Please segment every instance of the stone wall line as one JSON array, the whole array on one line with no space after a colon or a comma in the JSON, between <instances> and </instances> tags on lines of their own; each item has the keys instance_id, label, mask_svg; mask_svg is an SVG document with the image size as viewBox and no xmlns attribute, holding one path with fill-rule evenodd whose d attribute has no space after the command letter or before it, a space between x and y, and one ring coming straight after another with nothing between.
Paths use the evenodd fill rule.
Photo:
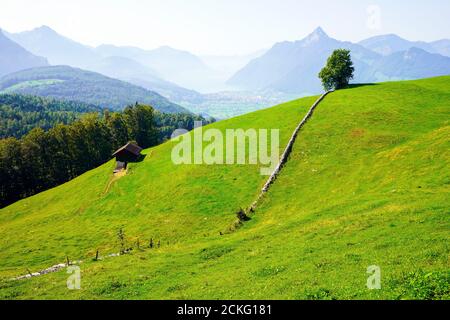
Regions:
<instances>
[{"instance_id":1,"label":"stone wall line","mask_svg":"<svg viewBox=\"0 0 450 320\"><path fill-rule=\"evenodd\" d=\"M291 153L297 137L300 131L305 125L312 116L315 110L325 97L335 90L330 90L321 95L315 103L314 103L305 116L295 129L283 153L277 166L264 185L258 197L253 204L249 208L250 211L254 211L262 198L269 190L271 186L276 180L285 164L286 164Z\"/></svg>"}]
</instances>

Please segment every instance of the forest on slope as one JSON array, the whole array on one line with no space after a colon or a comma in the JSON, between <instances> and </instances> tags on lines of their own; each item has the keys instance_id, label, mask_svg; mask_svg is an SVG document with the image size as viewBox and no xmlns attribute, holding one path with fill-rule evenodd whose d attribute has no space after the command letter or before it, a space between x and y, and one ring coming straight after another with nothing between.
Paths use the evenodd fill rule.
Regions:
<instances>
[{"instance_id":1,"label":"forest on slope","mask_svg":"<svg viewBox=\"0 0 450 320\"><path fill-rule=\"evenodd\" d=\"M209 122L202 117L184 113L168 114L159 112L148 106L138 104L129 106L122 112L113 112L84 104L30 96L16 95L0 95L0 127L3 139L0 139L0 174L2 178L0 184L0 207L56 186L72 179L83 173L108 161L115 150L129 141L135 141L144 148L155 146L169 138L174 130L181 128L191 130L194 126L194 121L202 121L205 125Z\"/></svg>"}]
</instances>

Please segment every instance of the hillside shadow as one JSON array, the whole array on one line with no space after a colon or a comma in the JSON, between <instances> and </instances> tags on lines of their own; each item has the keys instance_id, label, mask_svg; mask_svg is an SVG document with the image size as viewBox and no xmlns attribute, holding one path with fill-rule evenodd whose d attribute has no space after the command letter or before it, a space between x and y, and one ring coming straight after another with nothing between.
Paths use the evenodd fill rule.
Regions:
<instances>
[{"instance_id":1,"label":"hillside shadow","mask_svg":"<svg viewBox=\"0 0 450 320\"><path fill-rule=\"evenodd\" d=\"M118 161L128 163L139 163L144 161L147 156L146 154L141 154L138 156L123 156L119 158L116 157L115 160Z\"/></svg>"},{"instance_id":2,"label":"hillside shadow","mask_svg":"<svg viewBox=\"0 0 450 320\"><path fill-rule=\"evenodd\" d=\"M129 160L129 161L126 162L130 163L139 163L144 161L147 156L147 154L143 154L139 155L139 156Z\"/></svg>"},{"instance_id":3,"label":"hillside shadow","mask_svg":"<svg viewBox=\"0 0 450 320\"><path fill-rule=\"evenodd\" d=\"M347 88L351 89L352 88L356 88L368 86L376 86L380 84L377 83L360 83L356 84L349 84Z\"/></svg>"}]
</instances>

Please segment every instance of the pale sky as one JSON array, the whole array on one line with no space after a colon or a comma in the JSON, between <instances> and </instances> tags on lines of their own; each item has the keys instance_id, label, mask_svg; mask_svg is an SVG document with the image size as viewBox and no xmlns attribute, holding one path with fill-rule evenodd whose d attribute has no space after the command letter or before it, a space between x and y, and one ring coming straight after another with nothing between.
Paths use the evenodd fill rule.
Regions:
<instances>
[{"instance_id":1,"label":"pale sky","mask_svg":"<svg viewBox=\"0 0 450 320\"><path fill-rule=\"evenodd\" d=\"M42 25L47 25L64 35L82 43L94 46L105 43L120 45L132 45L147 49L151 49L165 45L199 54L215 54L222 55L250 53L265 48L271 47L274 43L286 40L299 40L320 26L331 36L341 40L358 41L371 36L380 34L395 33L409 40L423 40L427 41L450 38L450 0L315 0L311 1L301 0L0 0L0 28L13 32L29 30Z\"/></svg>"}]
</instances>

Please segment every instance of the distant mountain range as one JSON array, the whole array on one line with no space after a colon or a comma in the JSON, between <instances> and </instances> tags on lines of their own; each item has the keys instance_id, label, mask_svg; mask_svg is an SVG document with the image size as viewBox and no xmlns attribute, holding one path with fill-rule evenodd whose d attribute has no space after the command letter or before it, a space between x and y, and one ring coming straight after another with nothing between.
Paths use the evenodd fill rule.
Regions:
<instances>
[{"instance_id":1,"label":"distant mountain range","mask_svg":"<svg viewBox=\"0 0 450 320\"><path fill-rule=\"evenodd\" d=\"M69 65L74 67L85 68L96 60L98 60L93 48L81 44L59 34L49 27L47 26L40 27L30 31L26 31L18 33L7 33L6 35L12 40L27 50L34 54L41 56L46 57L51 65Z\"/></svg>"},{"instance_id":2,"label":"distant mountain range","mask_svg":"<svg viewBox=\"0 0 450 320\"><path fill-rule=\"evenodd\" d=\"M179 105L173 103L156 93L126 82L104 76L100 74L66 66L50 66L24 70L4 76L0 80L0 93L12 93L27 94L44 97L49 97L72 101L78 101L103 107L118 110L122 109L126 106L137 102L149 104L159 111L171 113L178 113L176 112L188 113L188 111Z\"/></svg>"},{"instance_id":3,"label":"distant mountain range","mask_svg":"<svg viewBox=\"0 0 450 320\"><path fill-rule=\"evenodd\" d=\"M390 80L402 80L426 78L450 74L450 57L443 56L439 54L433 54L421 49L413 47L405 51L399 51L383 57L372 66L372 73L369 79L372 82L378 82Z\"/></svg>"},{"instance_id":4,"label":"distant mountain range","mask_svg":"<svg viewBox=\"0 0 450 320\"><path fill-rule=\"evenodd\" d=\"M321 91L321 83L317 76L332 51L339 48L351 49L353 61L355 65L355 83L413 79L450 74L450 58L442 55L450 50L445 40L428 44L424 42L410 42L395 36L383 36L369 39L357 44L337 40L329 37L321 28L317 28L314 32L302 40L293 42L284 42L275 44L266 54L253 60L230 79L228 83L241 89L252 90L270 89L290 93L315 93ZM417 49L416 45L422 47ZM442 53L437 55L436 51Z\"/></svg>"},{"instance_id":5,"label":"distant mountain range","mask_svg":"<svg viewBox=\"0 0 450 320\"><path fill-rule=\"evenodd\" d=\"M450 40L442 40L433 42L409 41L394 35L377 36L355 43L337 40L330 37L320 27L302 40L276 43L270 50L262 50L248 55L236 56L208 56L200 57L188 52L174 49L166 46L152 50L145 50L137 47L106 45L95 47L86 46L61 35L49 27L43 26L32 30L14 34L5 32L6 37L0 34L0 75L34 67L50 65L66 65L95 72L111 78L118 79L159 94L168 99L186 107L212 105L219 105L223 110L227 106L220 101L211 101L211 97L232 97L238 100L227 100L237 110L242 110L239 106L255 100L247 94L253 92L256 97L258 92L273 93L276 97L319 93L322 89L318 74L332 51L338 48L350 49L356 69L354 83L413 79L450 74ZM239 90L246 91L246 95L208 95L203 93Z\"/></svg>"},{"instance_id":6,"label":"distant mountain range","mask_svg":"<svg viewBox=\"0 0 450 320\"><path fill-rule=\"evenodd\" d=\"M132 78L140 83L153 84L163 81L162 95L167 93L173 96L182 96L184 100L189 99L194 90L211 90L216 84L217 71L210 68L198 57L188 52L165 46L151 50L146 50L134 47L107 45L102 45L95 48L81 44L59 34L48 26L43 26L29 31L17 33L7 33L8 37L32 53L38 55L47 57L51 65L68 65L109 75L117 73L116 67L103 60L113 57L127 58L153 71L150 78L148 73L136 73L126 79L120 78L127 81ZM183 96L183 87L189 88L188 95ZM160 88L156 87L151 89L156 91Z\"/></svg>"},{"instance_id":7,"label":"distant mountain range","mask_svg":"<svg viewBox=\"0 0 450 320\"><path fill-rule=\"evenodd\" d=\"M170 100L180 102L198 103L203 101L203 96L199 93L193 90L186 89L171 82L162 79L156 71L130 58L119 56L108 56L87 67L87 69L114 78L119 79L140 86L144 88L158 93Z\"/></svg>"},{"instance_id":8,"label":"distant mountain range","mask_svg":"<svg viewBox=\"0 0 450 320\"><path fill-rule=\"evenodd\" d=\"M120 56L132 59L154 70L164 79L170 79L170 81L187 88L191 88L201 87L201 83L205 81L209 78L211 71L200 58L188 52L174 49L167 46L162 47L152 50L145 50L134 47L119 47L111 45L101 45L94 50L103 57L114 56Z\"/></svg>"},{"instance_id":9,"label":"distant mountain range","mask_svg":"<svg viewBox=\"0 0 450 320\"><path fill-rule=\"evenodd\" d=\"M217 77L224 82L230 78L235 72L241 69L250 62L250 61L259 57L266 53L268 49L262 49L249 54L237 55L227 55L223 56L219 55L204 55L200 57L209 68L216 71Z\"/></svg>"},{"instance_id":10,"label":"distant mountain range","mask_svg":"<svg viewBox=\"0 0 450 320\"><path fill-rule=\"evenodd\" d=\"M34 54L46 57L51 65L66 65L96 72L122 80L145 86L145 88L163 94L168 97L178 97L180 101L187 100L194 102L190 98L198 99L198 95L191 90L185 89L179 85L163 79L172 79L176 82L188 81L188 77L194 73L200 75L205 73L207 68L199 58L186 52L166 47L147 51L142 49L130 47L117 47L110 45L103 45L95 48L81 44L59 34L48 26L43 26L29 31L18 33L5 33L9 38L27 50Z\"/></svg>"},{"instance_id":11,"label":"distant mountain range","mask_svg":"<svg viewBox=\"0 0 450 320\"><path fill-rule=\"evenodd\" d=\"M34 55L26 50L16 43L12 41L4 35L0 28L0 76L17 71L30 68L49 65L45 58Z\"/></svg>"},{"instance_id":12,"label":"distant mountain range","mask_svg":"<svg viewBox=\"0 0 450 320\"><path fill-rule=\"evenodd\" d=\"M116 66L102 60L114 57L128 58L152 71L152 75L137 73L131 77L119 79L128 81L132 78L140 83L155 85L163 81L160 92L158 87L149 88L165 95L180 97L184 100L189 100L195 91L210 92L224 90L226 87L224 83L233 73L241 68L253 58L261 54L261 50L248 55L236 56L213 56L199 57L191 53L166 46L151 50L145 50L140 48L127 46L101 45L95 48L79 43L59 34L48 26L44 26L28 31L17 33L5 33L8 37L32 53L40 56L47 57L51 65L67 65L102 73L109 76L117 73ZM189 88L188 92L182 89Z\"/></svg>"},{"instance_id":13,"label":"distant mountain range","mask_svg":"<svg viewBox=\"0 0 450 320\"><path fill-rule=\"evenodd\" d=\"M434 53L439 54L446 56L450 56L450 40L442 40L433 42L413 41L409 41L398 36L394 34L390 34L388 35L384 35L372 37L362 41L358 43L365 47L382 55L386 56L397 52L406 51L412 48L418 48L426 51L430 53Z\"/></svg>"},{"instance_id":14,"label":"distant mountain range","mask_svg":"<svg viewBox=\"0 0 450 320\"><path fill-rule=\"evenodd\" d=\"M318 78L318 73L325 64L328 57L335 48L346 48L352 50L352 57L356 67L357 73L356 77L358 81L366 82L367 78L366 72L369 66L380 58L378 54L359 45L348 42L343 42L330 38L320 27L311 34L302 40L293 42L283 42L275 44L268 52L259 58L255 59L233 76L228 82L232 85L250 90L265 89L271 89L289 93L304 92L312 93L320 90L321 84Z\"/></svg>"}]
</instances>

